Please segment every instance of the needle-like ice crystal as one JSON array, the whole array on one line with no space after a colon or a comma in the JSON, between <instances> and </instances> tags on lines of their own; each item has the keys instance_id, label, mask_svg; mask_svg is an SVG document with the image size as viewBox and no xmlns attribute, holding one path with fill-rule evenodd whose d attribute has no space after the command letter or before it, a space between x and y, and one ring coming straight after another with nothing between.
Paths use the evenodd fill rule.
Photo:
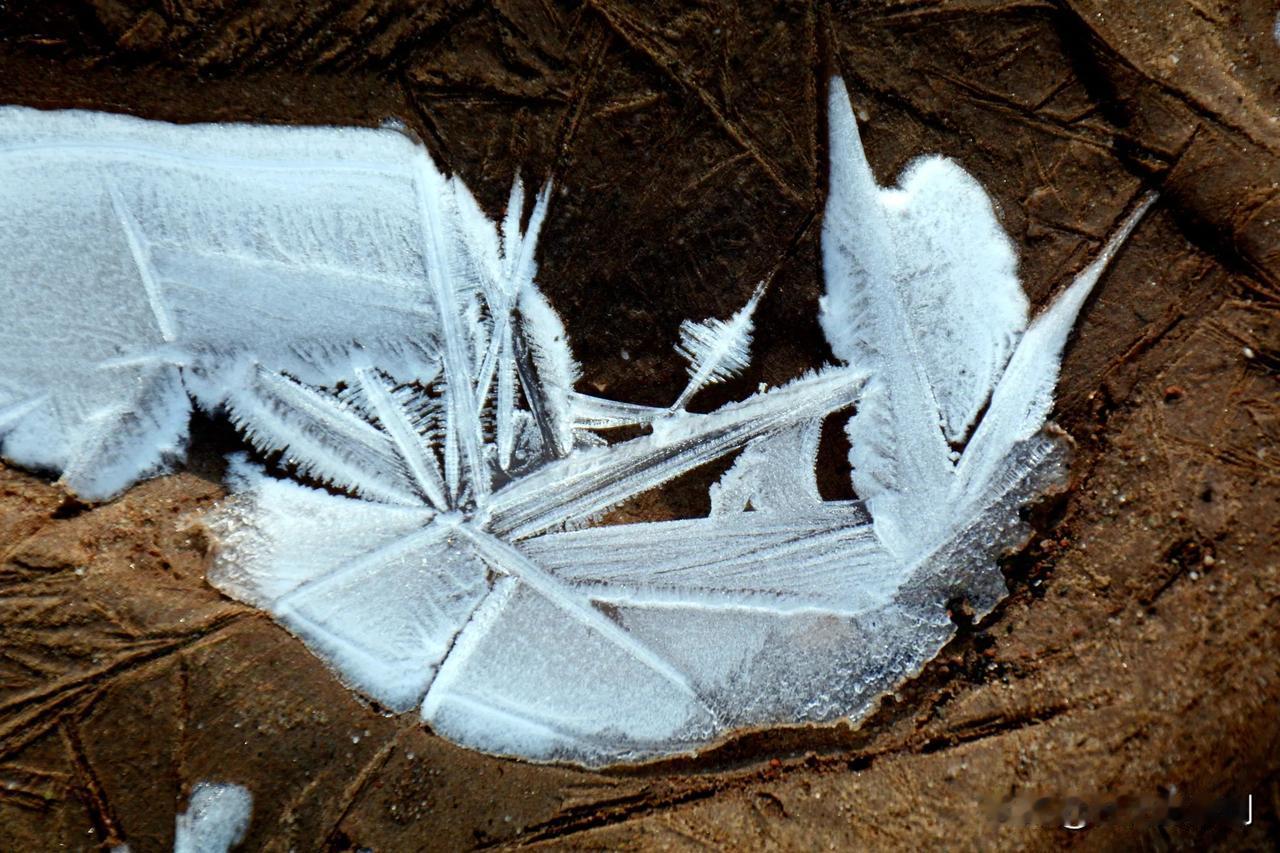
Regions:
<instances>
[{"instance_id":1,"label":"needle-like ice crystal","mask_svg":"<svg viewBox=\"0 0 1280 853\"><path fill-rule=\"evenodd\" d=\"M0 111L0 290L7 319L0 337L0 434L4 456L18 464L61 472L63 484L87 499L104 500L182 457L191 405L227 415L256 450L280 460L298 479L279 478L243 454L232 461L229 497L208 520L220 546L208 580L228 595L267 610L355 688L395 712L415 710L441 735L484 751L597 765L693 750L739 727L863 717L883 693L920 669L954 633L945 603L962 595L981 616L1006 593L995 558L1025 535L1017 511L1064 476L1064 444L1044 431L1063 347L1085 297L1151 200L1142 201L1076 282L1030 323L1012 249L982 188L951 160L917 160L893 189L880 188L867 164L844 87L834 80L830 91L831 179L822 239L826 284L820 320L839 363L704 415L685 410L700 390L748 364L756 295L733 317L684 324L678 349L690 362L688 388L666 409L582 395L562 321L535 286L535 242L549 202L544 188L526 222L519 180L500 225L487 218L458 179L442 176L422 147L398 130L173 125L87 112ZM708 462L737 454L712 493L709 518L591 527L607 509ZM813 476L820 426L830 414L847 409L855 501L823 501ZM629 425L636 437L608 444L599 431Z\"/></svg>"}]
</instances>

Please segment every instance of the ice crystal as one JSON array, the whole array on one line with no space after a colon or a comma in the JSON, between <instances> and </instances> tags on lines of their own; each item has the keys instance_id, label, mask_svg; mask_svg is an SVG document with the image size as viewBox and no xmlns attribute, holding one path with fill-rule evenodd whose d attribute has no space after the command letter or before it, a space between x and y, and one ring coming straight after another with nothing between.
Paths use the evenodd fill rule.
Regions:
<instances>
[{"instance_id":1,"label":"ice crystal","mask_svg":"<svg viewBox=\"0 0 1280 853\"><path fill-rule=\"evenodd\" d=\"M175 823L174 853L226 853L242 842L248 829L252 811L252 796L247 789L239 785L204 781L197 784L191 792L188 810L177 816Z\"/></svg>"},{"instance_id":2,"label":"ice crystal","mask_svg":"<svg viewBox=\"0 0 1280 853\"><path fill-rule=\"evenodd\" d=\"M1076 281L1031 323L1010 246L981 187L952 161L927 157L909 168L896 189L880 188L865 160L844 86L833 80L830 93L831 179L822 239L826 284L820 320L839 363L705 414L686 410L691 398L747 366L759 289L734 316L683 324L677 349L689 362L689 384L670 407L653 408L581 394L563 323L535 285L535 242L549 202L544 187L524 223L524 190L517 180L501 225L488 220L460 181L440 174L423 148L397 130L168 125L93 113L0 112L0 236L9 329L0 340L0 433L11 461L61 472L64 484L89 499L105 499L181 456L191 402L227 416L275 467L239 454L230 464L230 496L208 519L220 547L207 578L222 592L268 611L358 690L395 712L416 709L439 734L484 751L597 765L695 749L738 727L862 717L880 696L931 659L954 632L945 603L960 595L982 616L1006 593L995 558L1025 535L1017 511L1064 476L1064 444L1044 431L1063 347L1083 301L1149 201L1134 212ZM697 467L732 455L705 518L592 527L605 510ZM813 475L821 424L831 414L857 407L848 424L856 501L823 501ZM608 444L600 431L630 425L636 437Z\"/></svg>"}]
</instances>

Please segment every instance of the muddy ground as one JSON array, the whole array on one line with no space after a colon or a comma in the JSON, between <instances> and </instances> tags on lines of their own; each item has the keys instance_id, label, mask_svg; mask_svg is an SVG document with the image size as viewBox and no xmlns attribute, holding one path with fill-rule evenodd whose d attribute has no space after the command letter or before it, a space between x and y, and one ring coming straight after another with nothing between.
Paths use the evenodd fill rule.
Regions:
<instances>
[{"instance_id":1,"label":"muddy ground","mask_svg":"<svg viewBox=\"0 0 1280 853\"><path fill-rule=\"evenodd\" d=\"M825 184L824 80L834 72L847 78L876 173L888 181L918 152L955 156L995 197L1037 306L1071 278L1143 187L1160 188L1162 199L1090 301L1065 359L1057 418L1077 442L1073 490L1040 510L1035 540L1005 565L1012 594L988 619L971 626L863 727L751 733L697 758L598 773L475 755L363 704L296 640L261 614L223 598L202 581L208 547L196 520L221 494L221 454L239 442L223 423L197 422L189 465L103 506L86 508L37 475L0 470L0 849L91 850L127 841L133 853L169 849L176 812L196 780L242 782L255 796L248 850L442 850L527 844L582 848L883 849L903 846L1272 849L1280 842L1280 396L1280 57L1274 4L1265 0L982 0L822 3L460 2L225 0L9 0L0 4L0 100L44 107L88 106L162 119L371 124L399 117L497 213L516 170L559 187L541 244L541 284L567 320L588 388L622 399L666 405L684 383L672 346L681 319L728 315L769 274L753 369L719 398L792 377L829 357L814 319L821 274L816 240ZM1075 831L1000 821L992 804L1042 797L1203 801L1253 794L1254 821L1112 822ZM657 518L705 508L706 472L624 510L634 517ZM822 453L824 490L848 493L838 439Z\"/></svg>"}]
</instances>

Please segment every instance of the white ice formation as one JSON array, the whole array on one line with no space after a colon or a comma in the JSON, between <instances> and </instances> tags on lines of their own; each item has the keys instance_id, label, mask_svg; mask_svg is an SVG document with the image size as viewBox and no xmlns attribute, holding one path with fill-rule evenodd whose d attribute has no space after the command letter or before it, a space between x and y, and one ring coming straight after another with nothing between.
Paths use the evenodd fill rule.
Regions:
<instances>
[{"instance_id":1,"label":"white ice formation","mask_svg":"<svg viewBox=\"0 0 1280 853\"><path fill-rule=\"evenodd\" d=\"M739 727L864 717L883 693L920 669L954 633L946 602L961 596L982 616L1007 592L995 558L1025 535L1017 511L1064 476L1064 444L1044 432L1063 346L1085 297L1150 200L1141 203L1077 280L1030 324L1012 249L982 188L951 160L917 160L894 189L881 189L867 165L844 87L833 80L830 97L831 179L822 242L827 284L820 320L839 363L704 415L684 408L699 391L747 365L756 295L735 317L683 325L678 350L690 363L688 389L667 409L583 395L561 320L535 286L535 241L549 201L544 189L526 222L518 180L501 224L490 222L458 179L442 176L422 147L398 130L173 125L87 112L0 111L0 289L6 321L0 334L0 449L13 463L60 472L66 486L88 499L104 500L183 455L190 404L228 416L277 473L243 455L232 461L229 496L208 522L221 545L208 580L228 595L267 610L355 688L395 712L416 709L439 734L482 751L598 765L694 750ZM709 518L592 527L605 510L703 464L737 454L712 493ZM848 424L856 501L823 501L813 471L822 420L857 406ZM636 437L608 442L600 432L622 425Z\"/></svg>"},{"instance_id":2,"label":"white ice formation","mask_svg":"<svg viewBox=\"0 0 1280 853\"><path fill-rule=\"evenodd\" d=\"M199 782L191 792L187 811L177 816L175 823L174 853L226 853L243 841L249 826L252 810L252 794L240 784Z\"/></svg>"}]
</instances>

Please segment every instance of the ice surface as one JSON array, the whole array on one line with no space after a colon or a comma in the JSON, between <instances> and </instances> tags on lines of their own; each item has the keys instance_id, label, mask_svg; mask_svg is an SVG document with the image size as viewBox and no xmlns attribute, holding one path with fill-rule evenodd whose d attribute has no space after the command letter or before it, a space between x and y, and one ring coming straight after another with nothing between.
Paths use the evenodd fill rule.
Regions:
<instances>
[{"instance_id":1,"label":"ice surface","mask_svg":"<svg viewBox=\"0 0 1280 853\"><path fill-rule=\"evenodd\" d=\"M885 692L920 669L954 633L945 604L962 596L982 615L1006 593L995 559L1027 534L1018 511L1065 476L1065 444L1046 429L1061 352L1087 295L1147 205L1143 202L1073 285L1031 322L1011 247L982 188L955 163L935 157L913 163L892 190L881 187L867 164L844 86L831 83L830 190L822 235L826 286L820 320L838 362L706 414L686 410L697 392L747 366L759 289L733 316L683 324L677 349L689 362L689 385L667 408L583 395L564 323L536 286L536 240L551 191L543 186L524 222L525 188L516 180L502 222L491 222L459 180L442 175L422 148L398 130L169 125L90 113L0 109L0 292L10 321L0 340L0 450L15 463L57 471L84 498L105 499L182 456L191 402L229 418L260 456L232 458L228 497L208 518L218 549L207 579L226 594L268 611L357 690L394 712L415 709L439 734L484 751L596 765L695 750L737 727L861 718ZM730 462L711 492L709 517L592 527L608 509L717 459ZM856 501L823 501L814 472L822 422L846 411ZM632 438L607 443L600 430L632 426Z\"/></svg>"}]
</instances>

